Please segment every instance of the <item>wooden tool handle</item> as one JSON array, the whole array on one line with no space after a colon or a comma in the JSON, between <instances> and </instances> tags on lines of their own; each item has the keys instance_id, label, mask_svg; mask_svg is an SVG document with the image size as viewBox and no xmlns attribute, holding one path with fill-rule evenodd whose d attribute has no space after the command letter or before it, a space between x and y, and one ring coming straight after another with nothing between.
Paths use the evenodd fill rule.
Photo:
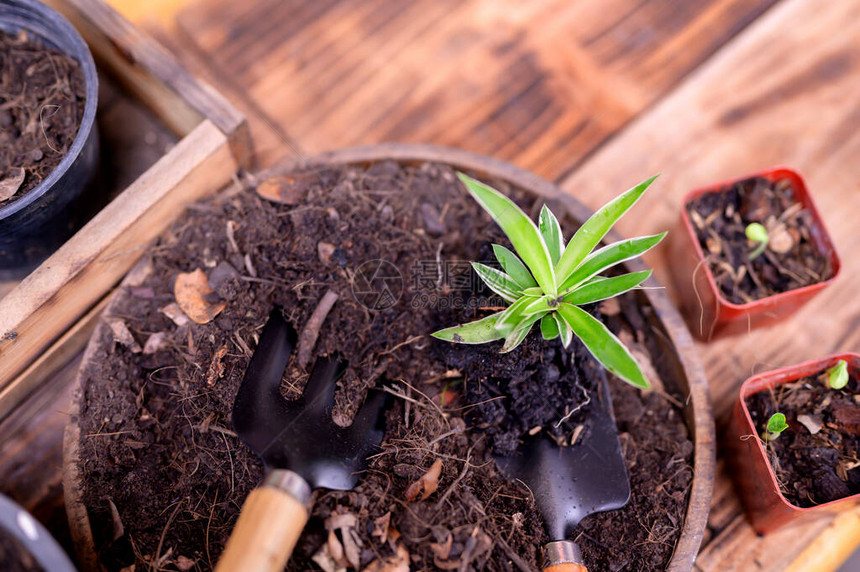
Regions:
<instances>
[{"instance_id":1,"label":"wooden tool handle","mask_svg":"<svg viewBox=\"0 0 860 572\"><path fill-rule=\"evenodd\" d=\"M244 503L242 510L216 568L216 572L281 572L289 558L298 539L308 519L309 511L307 506L288 492L273 486L264 485L251 492Z\"/></svg>"},{"instance_id":2,"label":"wooden tool handle","mask_svg":"<svg viewBox=\"0 0 860 572\"><path fill-rule=\"evenodd\" d=\"M574 542L567 540L549 542L544 548L544 563L547 565L543 568L543 572L588 572L587 567L582 563L582 558L578 547Z\"/></svg>"},{"instance_id":3,"label":"wooden tool handle","mask_svg":"<svg viewBox=\"0 0 860 572\"><path fill-rule=\"evenodd\" d=\"M549 566L543 569L543 572L588 572L587 568L583 565L574 563L562 563Z\"/></svg>"}]
</instances>

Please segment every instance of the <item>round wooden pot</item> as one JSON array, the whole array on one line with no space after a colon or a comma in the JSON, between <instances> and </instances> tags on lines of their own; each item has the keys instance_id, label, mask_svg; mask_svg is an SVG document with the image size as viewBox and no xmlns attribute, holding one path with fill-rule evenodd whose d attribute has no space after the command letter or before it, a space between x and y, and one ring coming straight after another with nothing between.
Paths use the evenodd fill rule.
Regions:
<instances>
[{"instance_id":1,"label":"round wooden pot","mask_svg":"<svg viewBox=\"0 0 860 572\"><path fill-rule=\"evenodd\" d=\"M685 396L684 418L695 446L691 490L682 532L667 570L674 572L688 571L692 569L706 526L714 481L715 465L715 432L712 408L706 377L690 335L680 315L662 288L651 288L637 292L642 304L653 307L652 327L662 335L656 335L668 375L664 375L662 381L667 391ZM283 175L301 167L346 164L366 165L386 160L392 160L406 164L431 162L440 163L508 184L531 193L550 204L561 219L565 214L581 224L593 213L588 208L553 184L535 175L504 162L469 152L431 145L383 144L373 146L349 148L325 153L309 158L285 162L260 174L259 179ZM80 431L78 420L82 377L79 373L76 394L64 438L64 478L65 500L72 534L82 570L98 570L88 513L82 501L82 484L78 461ZM124 286L133 286L144 278L149 269L145 258L124 280ZM102 319L87 349L80 372L84 370L97 348L100 330L110 326ZM121 287L105 311L108 316L128 290ZM645 266L640 260L624 263L627 272L644 270ZM619 240L620 236L611 230L606 242Z\"/></svg>"}]
</instances>

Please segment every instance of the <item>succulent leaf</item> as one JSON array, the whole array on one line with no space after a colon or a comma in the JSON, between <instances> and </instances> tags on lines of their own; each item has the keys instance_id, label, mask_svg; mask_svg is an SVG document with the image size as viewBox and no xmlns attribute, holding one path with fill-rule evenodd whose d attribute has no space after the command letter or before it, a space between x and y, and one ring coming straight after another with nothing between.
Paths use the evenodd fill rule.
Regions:
<instances>
[{"instance_id":1,"label":"succulent leaf","mask_svg":"<svg viewBox=\"0 0 860 572\"><path fill-rule=\"evenodd\" d=\"M633 187L605 205L591 216L577 231L569 242L555 268L556 274L560 282L564 282L570 274L579 266L619 219L635 204L658 176L654 176Z\"/></svg>"},{"instance_id":2,"label":"succulent leaf","mask_svg":"<svg viewBox=\"0 0 860 572\"><path fill-rule=\"evenodd\" d=\"M460 179L474 198L491 216L506 234L522 260L530 270L536 281L546 293L556 294L556 284L554 271L549 252L534 222L510 199L498 191L461 173L457 173Z\"/></svg>"},{"instance_id":3,"label":"succulent leaf","mask_svg":"<svg viewBox=\"0 0 860 572\"><path fill-rule=\"evenodd\" d=\"M563 303L558 306L558 313L590 352L606 369L629 384L645 389L650 387L641 370L630 352L610 330L601 322L580 308L571 304Z\"/></svg>"}]
</instances>

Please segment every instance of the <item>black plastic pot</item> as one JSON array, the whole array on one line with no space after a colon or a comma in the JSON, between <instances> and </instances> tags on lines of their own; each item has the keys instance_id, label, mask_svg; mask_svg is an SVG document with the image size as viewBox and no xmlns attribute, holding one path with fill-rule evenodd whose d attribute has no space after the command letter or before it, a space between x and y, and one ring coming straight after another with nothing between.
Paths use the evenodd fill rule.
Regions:
<instances>
[{"instance_id":1,"label":"black plastic pot","mask_svg":"<svg viewBox=\"0 0 860 572\"><path fill-rule=\"evenodd\" d=\"M76 231L82 221L77 215L78 204L96 169L98 161L98 138L95 122L98 93L98 77L91 53L78 32L64 17L54 10L35 0L3 0L0 4L0 29L8 33L15 33L22 29L46 44L63 52L78 61L84 74L86 86L86 99L82 123L68 153L54 171L37 186L23 196L0 209L0 279L20 278L45 259Z\"/></svg>"},{"instance_id":2,"label":"black plastic pot","mask_svg":"<svg viewBox=\"0 0 860 572\"><path fill-rule=\"evenodd\" d=\"M53 572L74 572L75 568L66 554L44 527L23 509L4 495L0 494L0 535L15 539L22 549L27 551L30 557L46 571ZM15 563L9 562L0 562L3 568L14 568Z\"/></svg>"}]
</instances>

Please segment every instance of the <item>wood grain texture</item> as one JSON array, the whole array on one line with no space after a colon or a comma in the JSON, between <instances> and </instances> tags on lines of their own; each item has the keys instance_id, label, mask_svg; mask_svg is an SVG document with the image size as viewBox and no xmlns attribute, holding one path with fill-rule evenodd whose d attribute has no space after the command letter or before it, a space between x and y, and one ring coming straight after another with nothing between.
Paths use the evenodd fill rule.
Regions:
<instances>
[{"instance_id":1,"label":"wood grain texture","mask_svg":"<svg viewBox=\"0 0 860 572\"><path fill-rule=\"evenodd\" d=\"M705 0L698 2L611 0L520 2L503 3L492 0L419 0L414 2L343 0L322 0L314 2L267 0L199 0L179 15L179 29L220 68L226 80L242 87L267 120L297 140L303 153L388 141L432 143L455 146L504 159L552 178L571 168L628 120L651 103L769 6L774 0Z\"/></svg>"},{"instance_id":2,"label":"wood grain texture","mask_svg":"<svg viewBox=\"0 0 860 572\"><path fill-rule=\"evenodd\" d=\"M309 516L309 509L286 492L270 486L261 486L250 493L245 501L234 528L216 567L216 572L229 572L243 570L261 572L279 572L283 570L300 536Z\"/></svg>"},{"instance_id":3,"label":"wood grain texture","mask_svg":"<svg viewBox=\"0 0 860 572\"><path fill-rule=\"evenodd\" d=\"M18 404L22 403L30 393L36 390L41 383L56 376L59 371L82 351L95 327L96 322L107 302L107 298L104 298L82 317L78 320L53 344L36 358L27 368L0 391L0 422L12 412Z\"/></svg>"},{"instance_id":4,"label":"wood grain texture","mask_svg":"<svg viewBox=\"0 0 860 572\"><path fill-rule=\"evenodd\" d=\"M856 347L860 342L860 303L853 278L860 274L860 257L855 256L860 240L852 212L860 207L860 46L860 2L821 3L810 0L787 0L769 11L687 79L678 89L638 118L564 181L562 187L593 207L641 179L658 172L664 173L652 192L641 201L635 216L622 219L618 228L627 236L674 227L684 193L696 187L777 164L789 164L802 172L843 259L843 276L783 325L697 346L704 362L718 419L726 417L741 383L754 373ZM745 522L725 471L718 474L709 526L710 537L696 563L701 570L748 570L751 562L764 570L781 570L826 528L826 521L758 538ZM666 280L668 261L659 252L646 259ZM833 569L822 562L808 569ZM857 536L844 541L857 545Z\"/></svg>"},{"instance_id":5,"label":"wood grain texture","mask_svg":"<svg viewBox=\"0 0 860 572\"><path fill-rule=\"evenodd\" d=\"M228 137L237 162L241 165L249 165L252 152L249 132L244 117L231 104L209 85L195 78L168 52L150 37L135 27L102 0L47 0L47 3L65 15L82 34L101 68L109 69L123 84L126 89L151 108L167 126L181 136L188 135L203 119L208 119Z\"/></svg>"},{"instance_id":6,"label":"wood grain texture","mask_svg":"<svg viewBox=\"0 0 860 572\"><path fill-rule=\"evenodd\" d=\"M180 214L184 205L221 187L237 169L225 135L209 121L205 121L96 216L61 248L0 301L0 391L52 342L82 315L125 274L142 253L145 246Z\"/></svg>"}]
</instances>

